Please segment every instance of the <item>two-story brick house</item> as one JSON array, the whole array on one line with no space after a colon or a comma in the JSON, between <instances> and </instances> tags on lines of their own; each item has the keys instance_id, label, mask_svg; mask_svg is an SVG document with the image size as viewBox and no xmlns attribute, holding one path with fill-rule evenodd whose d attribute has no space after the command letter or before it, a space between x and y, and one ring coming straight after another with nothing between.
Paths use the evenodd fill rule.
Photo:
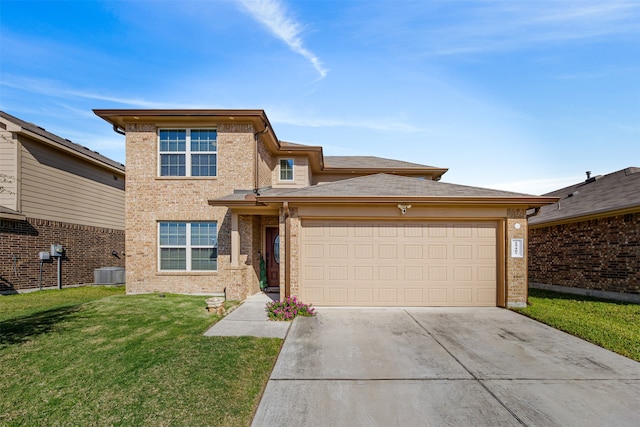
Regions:
<instances>
[{"instance_id":1,"label":"two-story brick house","mask_svg":"<svg viewBox=\"0 0 640 427\"><path fill-rule=\"evenodd\" d=\"M527 298L526 209L551 203L557 199L438 182L447 169L373 157L324 157L322 147L280 142L263 110L94 110L97 114L126 136L127 163L126 218L127 288L128 293L159 291L197 293L226 292L228 298L241 299L258 291L262 258L270 286L280 286L281 296L293 295L317 305L420 306L456 305L523 306Z\"/></svg>"}]
</instances>

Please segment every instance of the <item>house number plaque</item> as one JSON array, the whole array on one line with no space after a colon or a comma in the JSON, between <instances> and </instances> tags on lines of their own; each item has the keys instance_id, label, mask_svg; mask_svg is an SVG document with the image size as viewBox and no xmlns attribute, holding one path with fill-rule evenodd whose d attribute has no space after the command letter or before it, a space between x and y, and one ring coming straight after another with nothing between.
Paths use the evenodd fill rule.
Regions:
<instances>
[{"instance_id":1,"label":"house number plaque","mask_svg":"<svg viewBox=\"0 0 640 427\"><path fill-rule=\"evenodd\" d=\"M512 238L511 241L511 257L514 258L523 258L524 256L524 239L520 238Z\"/></svg>"}]
</instances>

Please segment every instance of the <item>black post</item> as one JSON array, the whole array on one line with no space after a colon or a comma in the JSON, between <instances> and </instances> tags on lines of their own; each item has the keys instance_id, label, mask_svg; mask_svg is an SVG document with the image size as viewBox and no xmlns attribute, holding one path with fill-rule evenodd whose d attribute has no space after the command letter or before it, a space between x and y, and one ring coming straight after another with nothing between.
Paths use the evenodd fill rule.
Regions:
<instances>
[{"instance_id":1,"label":"black post","mask_svg":"<svg viewBox=\"0 0 640 427\"><path fill-rule=\"evenodd\" d=\"M57 257L57 277L58 289L62 289L62 257L61 255Z\"/></svg>"}]
</instances>

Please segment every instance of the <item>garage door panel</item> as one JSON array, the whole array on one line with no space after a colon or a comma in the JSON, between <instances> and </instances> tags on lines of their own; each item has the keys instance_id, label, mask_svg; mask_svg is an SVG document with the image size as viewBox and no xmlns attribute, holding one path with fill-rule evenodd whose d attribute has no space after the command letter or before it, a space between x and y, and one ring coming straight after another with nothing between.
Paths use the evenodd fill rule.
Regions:
<instances>
[{"instance_id":1,"label":"garage door panel","mask_svg":"<svg viewBox=\"0 0 640 427\"><path fill-rule=\"evenodd\" d=\"M403 229L404 233L404 237L410 238L421 237L423 236L423 228L421 225L417 224L411 224L409 225L404 225Z\"/></svg>"},{"instance_id":2,"label":"garage door panel","mask_svg":"<svg viewBox=\"0 0 640 427\"><path fill-rule=\"evenodd\" d=\"M473 280L473 269L468 266L453 267L453 282L462 282L467 281L469 282Z\"/></svg>"},{"instance_id":3,"label":"garage door panel","mask_svg":"<svg viewBox=\"0 0 640 427\"><path fill-rule=\"evenodd\" d=\"M354 258L359 259L373 259L374 255L374 248L373 244L354 244Z\"/></svg>"},{"instance_id":4,"label":"garage door panel","mask_svg":"<svg viewBox=\"0 0 640 427\"><path fill-rule=\"evenodd\" d=\"M496 272L495 268L487 267L478 267L477 280L480 282L486 282L495 283L496 281Z\"/></svg>"},{"instance_id":5,"label":"garage door panel","mask_svg":"<svg viewBox=\"0 0 640 427\"><path fill-rule=\"evenodd\" d=\"M395 288L381 288L378 293L379 297L379 301L382 303L396 303L397 301L397 289Z\"/></svg>"},{"instance_id":6,"label":"garage door panel","mask_svg":"<svg viewBox=\"0 0 640 427\"><path fill-rule=\"evenodd\" d=\"M358 281L359 280L366 280L370 281L373 280L374 274L374 267L372 266L354 266L354 280Z\"/></svg>"},{"instance_id":7,"label":"garage door panel","mask_svg":"<svg viewBox=\"0 0 640 427\"><path fill-rule=\"evenodd\" d=\"M473 295L472 289L464 287L466 288L453 288L453 302L456 303L467 304L471 304L473 301L472 295Z\"/></svg>"},{"instance_id":8,"label":"garage door panel","mask_svg":"<svg viewBox=\"0 0 640 427\"><path fill-rule=\"evenodd\" d=\"M478 289L477 300L479 303L486 304L489 306L494 306L496 299L496 292L495 288L482 288Z\"/></svg>"},{"instance_id":9,"label":"garage door panel","mask_svg":"<svg viewBox=\"0 0 640 427\"><path fill-rule=\"evenodd\" d=\"M453 248L453 258L459 260L468 260L473 259L473 249L472 245L454 245Z\"/></svg>"},{"instance_id":10,"label":"garage door panel","mask_svg":"<svg viewBox=\"0 0 640 427\"><path fill-rule=\"evenodd\" d=\"M349 291L347 287L341 287L329 289L329 298L328 302L334 304L345 304L349 302L349 298L348 297Z\"/></svg>"},{"instance_id":11,"label":"garage door panel","mask_svg":"<svg viewBox=\"0 0 640 427\"><path fill-rule=\"evenodd\" d=\"M422 305L423 301L423 297L424 289L420 288L404 288L404 300L412 303L418 305Z\"/></svg>"},{"instance_id":12,"label":"garage door panel","mask_svg":"<svg viewBox=\"0 0 640 427\"><path fill-rule=\"evenodd\" d=\"M476 258L479 259L489 259L494 260L496 257L496 250L495 245L490 245L482 244L484 245L480 245L476 246L477 254Z\"/></svg>"},{"instance_id":13,"label":"garage door panel","mask_svg":"<svg viewBox=\"0 0 640 427\"><path fill-rule=\"evenodd\" d=\"M324 258L324 245L320 244L308 244L304 246L304 250L303 257L306 257L307 259L312 258L317 258L321 259Z\"/></svg>"},{"instance_id":14,"label":"garage door panel","mask_svg":"<svg viewBox=\"0 0 640 427\"><path fill-rule=\"evenodd\" d=\"M314 301L315 304L319 304L321 305L326 303L324 296L325 289L322 287L307 286L301 290L301 299L304 301Z\"/></svg>"},{"instance_id":15,"label":"garage door panel","mask_svg":"<svg viewBox=\"0 0 640 427\"><path fill-rule=\"evenodd\" d=\"M397 232L397 225L393 224L382 224L375 228L378 232L378 236L381 237L397 237L398 233Z\"/></svg>"},{"instance_id":16,"label":"garage door panel","mask_svg":"<svg viewBox=\"0 0 640 427\"><path fill-rule=\"evenodd\" d=\"M317 305L393 305L397 306L478 305L496 305L496 223L473 223L417 222L395 224L382 221L342 222L335 223L303 220L301 234L301 270L300 293L307 301Z\"/></svg>"},{"instance_id":17,"label":"garage door panel","mask_svg":"<svg viewBox=\"0 0 640 427\"><path fill-rule=\"evenodd\" d=\"M330 244L329 247L329 257L335 259L342 260L347 258L349 254L349 246L346 244Z\"/></svg>"},{"instance_id":18,"label":"garage door panel","mask_svg":"<svg viewBox=\"0 0 640 427\"><path fill-rule=\"evenodd\" d=\"M405 266L404 269L404 275L403 279L406 281L415 281L422 282L423 280L423 267L421 266Z\"/></svg>"},{"instance_id":19,"label":"garage door panel","mask_svg":"<svg viewBox=\"0 0 640 427\"><path fill-rule=\"evenodd\" d=\"M447 257L447 246L445 245L427 245L427 254L428 254L427 258L430 259L436 260L437 259L446 259Z\"/></svg>"},{"instance_id":20,"label":"garage door panel","mask_svg":"<svg viewBox=\"0 0 640 427\"><path fill-rule=\"evenodd\" d=\"M356 303L374 303L374 288L354 288L354 299Z\"/></svg>"},{"instance_id":21,"label":"garage door panel","mask_svg":"<svg viewBox=\"0 0 640 427\"><path fill-rule=\"evenodd\" d=\"M381 281L397 281L398 279L397 268L396 266L381 266L377 269L379 274L378 279Z\"/></svg>"}]
</instances>

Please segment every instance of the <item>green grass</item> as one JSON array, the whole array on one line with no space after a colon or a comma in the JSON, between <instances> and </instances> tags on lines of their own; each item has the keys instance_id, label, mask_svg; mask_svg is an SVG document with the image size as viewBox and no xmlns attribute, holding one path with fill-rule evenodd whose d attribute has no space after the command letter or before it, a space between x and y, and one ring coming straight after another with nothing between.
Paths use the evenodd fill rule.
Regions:
<instances>
[{"instance_id":1,"label":"green grass","mask_svg":"<svg viewBox=\"0 0 640 427\"><path fill-rule=\"evenodd\" d=\"M123 288L87 287L0 297L0 425L90 426L95 425L131 426L142 425L164 426L249 425L263 389L279 352L282 340L245 337L205 337L201 334L219 319L205 311L205 297L198 297L166 294L124 295Z\"/></svg>"},{"instance_id":2,"label":"green grass","mask_svg":"<svg viewBox=\"0 0 640 427\"><path fill-rule=\"evenodd\" d=\"M530 306L516 311L553 327L564 331L615 352L640 362L640 304L607 301L589 297L558 293L549 291L530 289L529 300Z\"/></svg>"}]
</instances>

